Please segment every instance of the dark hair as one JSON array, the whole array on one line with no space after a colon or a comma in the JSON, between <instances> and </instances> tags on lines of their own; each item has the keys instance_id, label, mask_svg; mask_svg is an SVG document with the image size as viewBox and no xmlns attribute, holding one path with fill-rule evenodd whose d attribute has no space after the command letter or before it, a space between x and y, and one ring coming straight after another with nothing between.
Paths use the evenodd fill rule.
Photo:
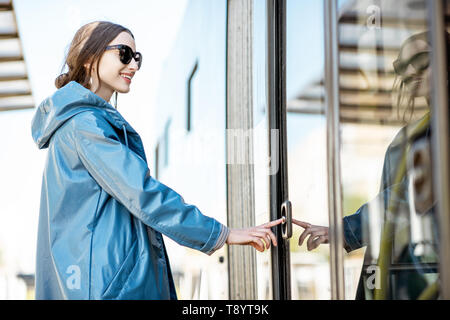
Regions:
<instances>
[{"instance_id":1,"label":"dark hair","mask_svg":"<svg viewBox=\"0 0 450 320\"><path fill-rule=\"evenodd\" d=\"M118 24L105 21L95 21L84 25L77 31L72 41L63 66L61 70L61 74L55 80L55 85L58 89L64 86L71 81L75 81L90 90L90 79L94 63L97 67L100 59L109 43L117 37L122 32L128 32L134 40L134 37L130 30ZM68 72L62 73L66 65L68 66ZM89 70L86 69L85 64L89 64ZM96 69L97 76L99 78L98 67Z\"/></svg>"}]
</instances>

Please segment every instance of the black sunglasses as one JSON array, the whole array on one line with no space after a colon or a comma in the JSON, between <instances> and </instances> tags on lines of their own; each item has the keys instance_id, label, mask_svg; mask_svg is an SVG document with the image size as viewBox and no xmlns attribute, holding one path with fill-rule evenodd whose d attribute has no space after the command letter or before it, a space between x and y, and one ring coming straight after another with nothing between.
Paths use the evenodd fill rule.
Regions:
<instances>
[{"instance_id":1,"label":"black sunglasses","mask_svg":"<svg viewBox=\"0 0 450 320\"><path fill-rule=\"evenodd\" d=\"M134 53L132 49L128 46L127 45L119 44L120 45L115 45L107 46L105 50L109 50L118 49L119 51L119 57L121 62L126 65L130 63L133 57L138 65L138 69L140 69L142 62L142 54L139 52Z\"/></svg>"},{"instance_id":2,"label":"black sunglasses","mask_svg":"<svg viewBox=\"0 0 450 320\"><path fill-rule=\"evenodd\" d=\"M398 59L393 63L394 69L397 75L403 75L409 65L412 65L417 72L422 72L430 66L430 56L429 52L425 51L426 52L421 52L416 54L409 59L408 61L404 62L402 62Z\"/></svg>"}]
</instances>

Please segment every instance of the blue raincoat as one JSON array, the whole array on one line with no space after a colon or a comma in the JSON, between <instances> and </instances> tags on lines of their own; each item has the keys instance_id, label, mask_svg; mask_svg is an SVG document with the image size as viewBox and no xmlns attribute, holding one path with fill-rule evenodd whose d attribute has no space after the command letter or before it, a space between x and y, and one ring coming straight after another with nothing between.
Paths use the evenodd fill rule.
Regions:
<instances>
[{"instance_id":1,"label":"blue raincoat","mask_svg":"<svg viewBox=\"0 0 450 320\"><path fill-rule=\"evenodd\" d=\"M161 233L182 245L201 251L209 255L224 245L229 232L228 228L214 219L203 215L195 206L186 204L181 196L168 187L151 177L142 143L138 134L110 104L74 80L40 103L32 122L32 137L40 149L49 148L43 176L38 233L36 267L36 299L177 299L168 258Z\"/></svg>"}]
</instances>

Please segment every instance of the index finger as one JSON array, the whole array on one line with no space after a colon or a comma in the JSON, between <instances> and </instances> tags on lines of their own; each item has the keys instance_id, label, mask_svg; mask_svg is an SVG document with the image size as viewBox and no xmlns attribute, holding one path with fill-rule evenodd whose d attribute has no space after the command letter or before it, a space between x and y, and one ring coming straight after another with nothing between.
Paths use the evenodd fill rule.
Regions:
<instances>
[{"instance_id":1,"label":"index finger","mask_svg":"<svg viewBox=\"0 0 450 320\"><path fill-rule=\"evenodd\" d=\"M264 227L272 227L284 222L285 218L284 217L279 219L278 219L267 223L262 225Z\"/></svg>"},{"instance_id":2,"label":"index finger","mask_svg":"<svg viewBox=\"0 0 450 320\"><path fill-rule=\"evenodd\" d=\"M306 228L310 228L311 226L312 225L306 222L301 221L294 219L292 219L292 221L293 223L306 229Z\"/></svg>"}]
</instances>

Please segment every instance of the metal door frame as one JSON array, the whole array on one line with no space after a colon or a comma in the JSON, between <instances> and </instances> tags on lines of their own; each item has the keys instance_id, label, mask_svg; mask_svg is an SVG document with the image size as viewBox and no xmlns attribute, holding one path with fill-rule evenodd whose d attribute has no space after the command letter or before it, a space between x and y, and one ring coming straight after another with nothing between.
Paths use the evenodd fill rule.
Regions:
<instances>
[{"instance_id":1,"label":"metal door frame","mask_svg":"<svg viewBox=\"0 0 450 320\"><path fill-rule=\"evenodd\" d=\"M327 133L328 200L329 204L331 276L332 299L344 299L343 236L341 178L340 170L339 105L339 64L337 4L335 0L324 0L325 50L325 74ZM268 106L269 132L273 129L279 130L279 152L278 156L279 170L276 174L270 176L270 220L281 218L281 205L289 199L288 192L287 141L286 100L286 0L267 0L268 56ZM277 232L279 246L272 249L272 270L273 298L279 300L291 300L291 285L289 240L282 239L281 232ZM269 139L269 150L272 150L271 139Z\"/></svg>"},{"instance_id":2,"label":"metal door frame","mask_svg":"<svg viewBox=\"0 0 450 320\"><path fill-rule=\"evenodd\" d=\"M446 270L450 264L450 176L449 163L450 159L449 150L449 127L448 82L447 68L442 68L448 64L446 42L442 30L446 30L444 17L445 13L445 5L444 0L428 1L429 25L431 36L432 49L431 67L432 72L431 115L432 127L437 134L432 134L433 181L433 189L439 221L440 243L440 259L439 263L440 285L441 299L450 299L450 272Z\"/></svg>"},{"instance_id":3,"label":"metal door frame","mask_svg":"<svg viewBox=\"0 0 450 320\"><path fill-rule=\"evenodd\" d=\"M267 0L267 61L268 65L267 80L268 112L269 133L273 130L279 130L277 146L275 146L276 154L270 154L271 161L279 164L278 171L274 174L270 175L269 181L270 199L270 215L271 221L282 217L281 208L283 203L288 200L287 143L286 118L286 0ZM291 284L289 239L283 239L281 232L281 228L277 226L276 231L278 246L272 247L271 254L273 300L291 300ZM270 152L274 149L269 135L269 148Z\"/></svg>"},{"instance_id":4,"label":"metal door frame","mask_svg":"<svg viewBox=\"0 0 450 320\"><path fill-rule=\"evenodd\" d=\"M327 125L327 156L328 188L329 230L330 256L331 299L335 300L341 300L345 299L344 267L343 244L343 216L341 178L340 145L340 114L339 81L339 52L338 17L337 0L324 0L325 61L325 75L324 79L325 87L325 109Z\"/></svg>"}]
</instances>

